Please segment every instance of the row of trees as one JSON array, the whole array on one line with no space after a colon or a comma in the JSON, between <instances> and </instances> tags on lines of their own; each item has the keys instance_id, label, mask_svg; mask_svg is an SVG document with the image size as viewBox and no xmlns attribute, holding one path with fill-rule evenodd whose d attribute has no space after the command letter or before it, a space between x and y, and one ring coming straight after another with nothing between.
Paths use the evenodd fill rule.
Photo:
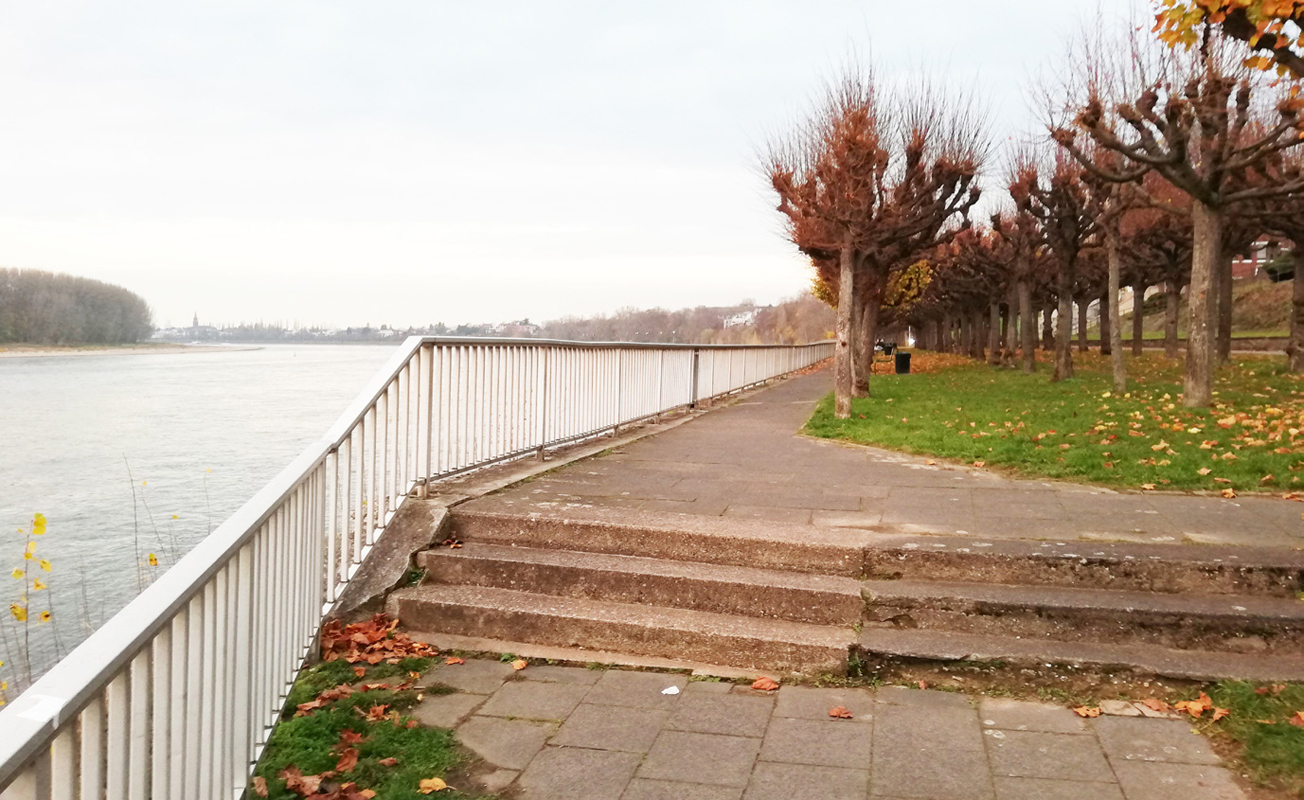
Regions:
<instances>
[{"instance_id":1,"label":"row of trees","mask_svg":"<svg viewBox=\"0 0 1304 800\"><path fill-rule=\"evenodd\" d=\"M135 343L149 336L153 329L151 311L143 298L123 288L96 280L35 270L0 269L0 341L55 345Z\"/></svg>"},{"instance_id":2,"label":"row of trees","mask_svg":"<svg viewBox=\"0 0 1304 800\"><path fill-rule=\"evenodd\" d=\"M748 302L736 306L687 308L673 311L664 309L621 309L613 314L588 317L567 317L543 323L536 334L544 338L586 341L668 342L714 344L799 343L826 339L833 328L833 314L828 306L811 295L802 295L765 308Z\"/></svg>"},{"instance_id":3,"label":"row of trees","mask_svg":"<svg viewBox=\"0 0 1304 800\"><path fill-rule=\"evenodd\" d=\"M1168 353L1176 356L1179 297L1185 286L1188 300L1186 371L1183 402L1190 407L1209 406L1216 363L1231 357L1231 259L1262 234L1304 243L1304 98L1292 79L1270 80L1259 57L1247 54L1209 18L1195 46L1168 48L1128 28L1117 37L1087 36L1068 55L1067 79L1043 91L1047 135L1005 154L1001 181L1008 195L985 225L970 221L980 174L991 161L981 113L926 86L895 97L884 92L870 70L850 70L830 89L807 124L770 148L765 164L791 239L812 260L820 292L837 307L836 413L847 417L852 396L865 395L873 341L882 325L920 329L925 345L954 344L996 363L1011 363L1019 350L1024 371L1036 370L1036 319L1044 320L1043 338L1055 342L1053 381L1073 377L1073 311L1077 307L1081 332L1089 303L1100 300L1102 349L1112 354L1115 386L1126 388L1119 310L1120 288L1131 285L1138 303L1151 286L1164 286ZM1304 280L1295 281L1291 368L1304 372ZM1139 349L1141 314L1135 312L1133 347Z\"/></svg>"}]
</instances>

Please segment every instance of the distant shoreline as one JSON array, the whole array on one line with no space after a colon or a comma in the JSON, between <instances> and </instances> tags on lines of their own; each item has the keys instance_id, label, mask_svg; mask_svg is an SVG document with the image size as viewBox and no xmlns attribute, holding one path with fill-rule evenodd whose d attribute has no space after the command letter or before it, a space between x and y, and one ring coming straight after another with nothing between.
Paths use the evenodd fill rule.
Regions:
<instances>
[{"instance_id":1,"label":"distant shoreline","mask_svg":"<svg viewBox=\"0 0 1304 800\"><path fill-rule=\"evenodd\" d=\"M228 352L260 350L262 346L252 345L242 345L238 346L220 345L142 344L137 345L71 346L11 345L0 345L0 359L19 358L80 357L91 356Z\"/></svg>"}]
</instances>

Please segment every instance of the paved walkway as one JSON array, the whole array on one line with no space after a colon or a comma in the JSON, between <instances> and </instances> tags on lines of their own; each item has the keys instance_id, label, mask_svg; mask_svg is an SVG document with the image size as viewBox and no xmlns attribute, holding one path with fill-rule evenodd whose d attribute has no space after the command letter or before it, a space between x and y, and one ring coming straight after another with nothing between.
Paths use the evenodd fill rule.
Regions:
<instances>
[{"instance_id":1,"label":"paved walkway","mask_svg":"<svg viewBox=\"0 0 1304 800\"><path fill-rule=\"evenodd\" d=\"M668 431L619 448L616 452L564 467L499 494L473 501L472 506L582 517L587 510L669 512L915 534L951 534L1014 539L1126 541L1150 543L1206 543L1291 547L1304 545L1303 504L1268 497L1228 499L1170 493L1126 492L1052 481L1009 479L985 470L938 463L889 451L812 439L797 434L818 400L829 391L829 373L823 371L787 381Z\"/></svg>"},{"instance_id":2,"label":"paved walkway","mask_svg":"<svg viewBox=\"0 0 1304 800\"><path fill-rule=\"evenodd\" d=\"M492 792L514 786L520 800L1085 800L1235 800L1245 797L1204 740L1180 720L1111 717L1083 720L1064 707L896 687L878 689L816 689L789 685L768 694L730 683L698 681L677 674L539 666L515 672L508 663L470 659L463 665L437 667L423 679L459 689L455 694L429 695L411 713L427 725L456 728L461 742L488 762L481 778ZM850 711L853 719L832 719L827 712L838 705Z\"/></svg>"}]
</instances>

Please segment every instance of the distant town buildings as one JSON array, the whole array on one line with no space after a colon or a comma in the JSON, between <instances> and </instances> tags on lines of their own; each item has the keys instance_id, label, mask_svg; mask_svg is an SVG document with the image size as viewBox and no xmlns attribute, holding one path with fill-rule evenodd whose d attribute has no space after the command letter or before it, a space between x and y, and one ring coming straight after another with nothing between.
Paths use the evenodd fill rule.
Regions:
<instances>
[{"instance_id":1,"label":"distant town buildings","mask_svg":"<svg viewBox=\"0 0 1304 800\"><path fill-rule=\"evenodd\" d=\"M1235 256L1232 261L1233 279L1257 278L1263 275L1263 268L1285 249L1290 249L1282 242L1272 237L1262 237L1251 243L1248 254Z\"/></svg>"}]
</instances>

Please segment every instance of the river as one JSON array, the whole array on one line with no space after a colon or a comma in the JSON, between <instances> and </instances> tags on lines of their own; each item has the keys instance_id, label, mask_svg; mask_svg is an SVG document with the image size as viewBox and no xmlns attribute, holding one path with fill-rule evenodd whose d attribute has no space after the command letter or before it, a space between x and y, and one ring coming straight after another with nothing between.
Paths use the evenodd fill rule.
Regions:
<instances>
[{"instance_id":1,"label":"river","mask_svg":"<svg viewBox=\"0 0 1304 800\"><path fill-rule=\"evenodd\" d=\"M190 352L0 359L0 587L4 621L0 623L0 679L10 680L10 698L29 670L37 675L82 640L212 530L331 425L368 380L396 350L390 345L276 345L250 350L196 348ZM21 625L5 606L20 599L25 582L38 575L50 588L30 593L30 622ZM36 559L24 562L24 550L33 513L47 517L47 534L34 538ZM47 624L35 619L52 604L53 620ZM32 567L24 578L11 578L11 569ZM48 574L38 566L42 557L51 563Z\"/></svg>"}]
</instances>

